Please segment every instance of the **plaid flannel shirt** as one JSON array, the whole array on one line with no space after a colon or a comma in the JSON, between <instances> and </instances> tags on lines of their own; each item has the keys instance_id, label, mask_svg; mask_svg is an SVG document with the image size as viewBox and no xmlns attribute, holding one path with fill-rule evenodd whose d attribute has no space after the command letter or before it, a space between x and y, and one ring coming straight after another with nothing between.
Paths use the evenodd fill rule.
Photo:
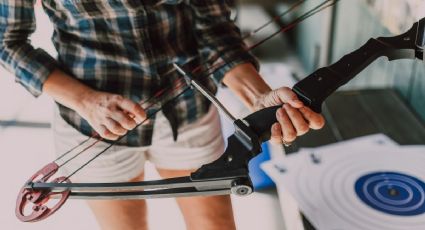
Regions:
<instances>
[{"instance_id":1,"label":"plaid flannel shirt","mask_svg":"<svg viewBox=\"0 0 425 230\"><path fill-rule=\"evenodd\" d=\"M212 91L216 91L216 84L220 82L226 72L237 64L251 62L258 66L254 57L247 52L238 29L231 20L229 7L224 0L165 0L161 1L143 0L42 0L43 7L54 26L53 43L59 55L55 58L43 50L32 46L28 39L29 35L35 30L34 0L0 0L0 64L16 75L16 80L35 96L42 94L42 87L48 76L55 68L59 68L89 86L97 90L118 94L136 101L144 101L160 89L173 86L181 76L175 71L169 72L173 62L185 64L195 56L201 57L190 62L193 68L216 54L221 57L214 62L225 61L229 63L210 76L202 80ZM174 123L178 126L195 121L207 112L210 103L201 94L193 90L189 90L173 102L173 106L168 108L167 114L173 114ZM126 137L120 140L119 144L131 146L145 146L151 143L154 117L149 122L128 133ZM91 135L94 131L87 122L74 111L59 104L60 115L71 125L85 135Z\"/></svg>"}]
</instances>

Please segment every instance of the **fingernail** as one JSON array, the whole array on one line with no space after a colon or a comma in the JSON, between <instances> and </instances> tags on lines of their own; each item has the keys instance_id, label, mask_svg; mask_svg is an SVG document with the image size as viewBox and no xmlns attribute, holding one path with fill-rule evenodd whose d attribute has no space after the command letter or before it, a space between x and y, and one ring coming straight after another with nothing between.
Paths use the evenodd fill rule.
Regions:
<instances>
[{"instance_id":1,"label":"fingernail","mask_svg":"<svg viewBox=\"0 0 425 230\"><path fill-rule=\"evenodd\" d=\"M293 102L299 104L303 104L303 102L297 99L296 99L294 100L293 101Z\"/></svg>"},{"instance_id":2,"label":"fingernail","mask_svg":"<svg viewBox=\"0 0 425 230\"><path fill-rule=\"evenodd\" d=\"M279 108L277 111L278 116L282 116L283 115L282 108Z\"/></svg>"}]
</instances>

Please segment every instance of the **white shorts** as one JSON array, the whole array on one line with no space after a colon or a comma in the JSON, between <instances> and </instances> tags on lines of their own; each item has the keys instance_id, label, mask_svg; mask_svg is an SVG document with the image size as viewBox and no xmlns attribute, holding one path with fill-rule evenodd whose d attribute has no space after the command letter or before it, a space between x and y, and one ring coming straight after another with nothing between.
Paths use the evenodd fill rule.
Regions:
<instances>
[{"instance_id":1,"label":"white shorts","mask_svg":"<svg viewBox=\"0 0 425 230\"><path fill-rule=\"evenodd\" d=\"M179 128L179 133L178 140L174 142L171 129L169 123L160 111L156 117L151 146L143 147L135 147L113 146L85 167L71 178L72 181L85 182L123 182L128 181L143 173L145 161L149 160L158 168L164 169L185 170L196 169L205 164L213 161L219 158L224 150L224 141L222 136L220 120L217 110L214 106L211 106L209 112L197 121ZM53 127L56 152L58 156L74 147L88 138L69 125L62 119L57 111L54 117ZM61 168L62 174L68 175L87 161L110 145L105 142L99 142L76 158ZM65 158L61 159L58 163L63 162L95 142L94 138L73 151Z\"/></svg>"}]
</instances>

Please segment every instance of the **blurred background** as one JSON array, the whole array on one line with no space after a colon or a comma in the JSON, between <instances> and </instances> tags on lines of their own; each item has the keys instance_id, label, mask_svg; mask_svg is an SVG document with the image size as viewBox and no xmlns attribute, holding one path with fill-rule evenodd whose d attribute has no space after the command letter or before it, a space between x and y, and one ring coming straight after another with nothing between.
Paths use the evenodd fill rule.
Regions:
<instances>
[{"instance_id":1,"label":"blurred background","mask_svg":"<svg viewBox=\"0 0 425 230\"><path fill-rule=\"evenodd\" d=\"M318 68L331 64L346 54L358 48L372 37L396 35L408 29L417 20L425 16L425 2L420 0L396 0L392 1L380 0L342 0L335 6L327 9L313 16L286 33L282 33L254 50L262 65L261 73L274 88L284 85L290 86ZM0 229L98 229L91 213L82 201L70 201L55 215L43 222L31 224L18 222L14 214L15 202L19 189L29 176L54 158L50 121L53 113L53 102L45 96L35 99L20 86L14 82L14 77L0 66L0 148L3 158L0 162L0 178L3 183L0 194ZM264 146L265 151L256 162L250 165L253 179L258 191L250 196L242 198L233 197L234 208L238 229L299 229L308 228L309 222L298 213L294 202L280 202L285 194L280 192L258 166L263 160L295 151L298 147L324 144L329 141L314 143L310 141L323 134L319 132L313 132L286 150L279 146ZM390 62L381 57L341 90L355 92L365 90L387 90L396 95L402 105L408 107L408 112L419 125L419 129L423 130L425 117L425 65L419 61L405 60ZM235 2L235 15L243 34L252 31L288 9L296 1L274 0L267 1L242 0ZM184 225L176 205L172 199L149 200L151 229L184 229ZM37 18L37 32L30 38L35 47L42 47L54 56L55 52L51 42L52 27L39 2L35 6ZM297 10L276 21L246 41L251 44L266 37L304 12L321 2L320 0L309 0ZM344 132L344 124L331 119L341 105L337 103L331 105L326 115L328 122L327 129L332 130L339 127L339 134L334 132L328 135L338 135L348 137L386 131L379 127L361 132L349 129ZM249 112L225 89L220 89L219 96L234 114L241 116ZM400 137L402 142L424 143L423 135L418 134L410 139ZM231 123L223 119L224 134L228 136L233 130ZM147 165L148 179L158 178L151 165ZM406 136L400 131L387 130L389 135L397 136Z\"/></svg>"}]
</instances>

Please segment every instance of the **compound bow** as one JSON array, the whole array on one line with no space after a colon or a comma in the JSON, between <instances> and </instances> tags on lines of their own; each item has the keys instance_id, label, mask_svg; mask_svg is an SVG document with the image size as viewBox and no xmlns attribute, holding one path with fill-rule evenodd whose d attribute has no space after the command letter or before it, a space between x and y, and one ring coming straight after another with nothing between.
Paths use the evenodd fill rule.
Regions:
<instances>
[{"instance_id":1,"label":"compound bow","mask_svg":"<svg viewBox=\"0 0 425 230\"><path fill-rule=\"evenodd\" d=\"M248 164L251 159L262 152L261 143L270 139L270 128L276 121L276 111L280 106L274 106L257 111L242 119L234 119L213 95L196 81L195 77L176 64L176 69L181 73L189 86L193 86L199 90L232 119L235 127L235 133L228 138L228 145L225 151L219 159L203 166L189 176L151 181L112 183L71 183L69 177L60 177L50 180L60 167L57 163L52 162L33 175L24 185L19 194L16 205L16 215L21 221L30 222L40 221L51 215L61 207L68 198L83 199L141 199L188 196L234 194L242 196L248 195L253 192L253 187L248 174ZM414 24L410 30L403 34L393 37L381 37L369 40L365 45L351 53L346 55L334 64L319 69L300 81L292 89L304 103L316 112L320 112L322 104L326 98L340 87L349 81L376 59L385 55L389 60L402 59L416 59L424 60L425 36L425 17ZM46 203L56 197L56 203L50 207ZM28 215L25 211L31 204L32 210Z\"/></svg>"}]
</instances>

